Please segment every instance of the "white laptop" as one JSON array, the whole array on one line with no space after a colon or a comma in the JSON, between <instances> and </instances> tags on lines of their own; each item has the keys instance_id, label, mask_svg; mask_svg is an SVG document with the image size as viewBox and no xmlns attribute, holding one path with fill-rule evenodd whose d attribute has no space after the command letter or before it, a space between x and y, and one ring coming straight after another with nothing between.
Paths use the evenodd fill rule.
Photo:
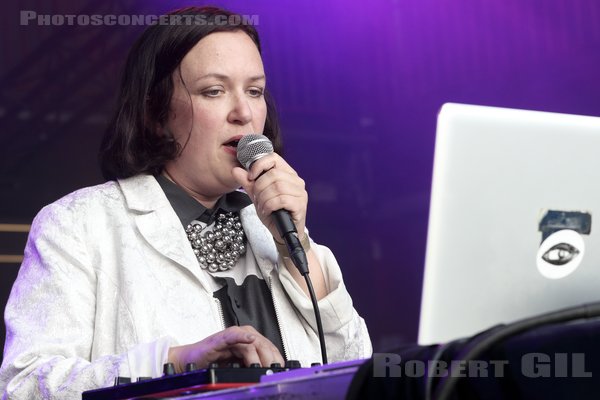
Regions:
<instances>
[{"instance_id":1,"label":"white laptop","mask_svg":"<svg viewBox=\"0 0 600 400\"><path fill-rule=\"evenodd\" d=\"M419 344L437 343L470 336L495 325L581 304L600 301L600 117L593 117L446 103L441 109L438 119L426 259L419 331Z\"/></svg>"}]
</instances>

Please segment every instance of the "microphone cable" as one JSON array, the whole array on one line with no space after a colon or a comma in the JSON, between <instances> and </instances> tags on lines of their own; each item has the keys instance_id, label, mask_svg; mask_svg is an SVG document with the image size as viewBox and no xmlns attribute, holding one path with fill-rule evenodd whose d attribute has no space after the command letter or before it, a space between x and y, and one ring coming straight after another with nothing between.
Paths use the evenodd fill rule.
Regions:
<instances>
[{"instance_id":1,"label":"microphone cable","mask_svg":"<svg viewBox=\"0 0 600 400\"><path fill-rule=\"evenodd\" d=\"M326 350L325 343L324 333L319 309L316 296L313 287L308 271L303 275L307 284L316 319L318 335L320 344L322 360L323 365L326 365L328 363Z\"/></svg>"}]
</instances>

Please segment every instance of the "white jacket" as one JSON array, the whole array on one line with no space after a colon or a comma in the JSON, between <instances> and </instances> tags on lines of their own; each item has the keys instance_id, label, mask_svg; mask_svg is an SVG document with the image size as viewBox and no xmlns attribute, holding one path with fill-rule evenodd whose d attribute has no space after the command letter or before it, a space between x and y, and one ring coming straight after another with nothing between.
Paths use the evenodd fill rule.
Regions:
<instances>
[{"instance_id":1,"label":"white jacket","mask_svg":"<svg viewBox=\"0 0 600 400\"><path fill-rule=\"evenodd\" d=\"M25 257L5 311L7 334L3 364L0 370L0 391L6 399L80 399L82 391L111 385L115 376L160 376L170 346L196 342L224 328L218 302L213 297L207 275L200 269L179 220L159 185L152 176L143 175L77 191L44 208L34 220L25 251ZM304 367L320 360L320 350L311 302L283 265L269 232L259 220L252 205L240 211L245 232L260 269L271 290L287 358L300 360ZM329 294L319 302L330 362L369 357L372 350L365 323L353 308L351 299L345 288L339 266L329 249L312 243L313 248L323 267Z\"/></svg>"}]
</instances>

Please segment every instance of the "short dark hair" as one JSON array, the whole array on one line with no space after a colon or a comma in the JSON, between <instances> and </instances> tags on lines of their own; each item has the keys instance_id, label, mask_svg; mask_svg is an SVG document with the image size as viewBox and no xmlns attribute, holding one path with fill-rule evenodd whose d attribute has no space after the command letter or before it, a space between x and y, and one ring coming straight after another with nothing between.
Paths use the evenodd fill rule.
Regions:
<instances>
[{"instance_id":1,"label":"short dark hair","mask_svg":"<svg viewBox=\"0 0 600 400\"><path fill-rule=\"evenodd\" d=\"M115 110L103 137L99 153L101 171L106 180L112 180L134 176L143 173L156 175L162 171L166 162L174 159L180 154L182 147L168 131L164 130L159 134L158 128L166 123L169 113L169 105L174 89L172 75L187 53L203 38L212 33L228 31L241 31L246 33L253 41L261 53L259 36L255 28L249 23L239 23L242 16L216 7L188 7L171 12L167 15L186 17L178 23L162 24L158 23L147 28L134 44L129 52L121 79L120 89ZM271 96L265 90L265 99L267 107L267 115L263 134L270 138L277 153L281 153L282 147L277 113ZM198 20L203 23L181 23L181 22Z\"/></svg>"}]
</instances>

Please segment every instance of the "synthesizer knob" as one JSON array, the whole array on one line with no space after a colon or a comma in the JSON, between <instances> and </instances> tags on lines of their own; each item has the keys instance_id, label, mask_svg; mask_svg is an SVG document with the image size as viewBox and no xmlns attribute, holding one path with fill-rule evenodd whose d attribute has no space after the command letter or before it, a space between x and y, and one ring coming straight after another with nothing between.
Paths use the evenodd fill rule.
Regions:
<instances>
[{"instance_id":1,"label":"synthesizer knob","mask_svg":"<svg viewBox=\"0 0 600 400\"><path fill-rule=\"evenodd\" d=\"M190 362L192 363L187 363L185 369L186 372L192 372L198 369L196 363Z\"/></svg>"},{"instance_id":2,"label":"synthesizer knob","mask_svg":"<svg viewBox=\"0 0 600 400\"><path fill-rule=\"evenodd\" d=\"M114 386L117 386L131 383L131 378L129 377L116 376L114 382Z\"/></svg>"},{"instance_id":3,"label":"synthesizer knob","mask_svg":"<svg viewBox=\"0 0 600 400\"><path fill-rule=\"evenodd\" d=\"M299 361L297 360L287 360L285 363L285 368L290 369L294 369L301 368L301 365Z\"/></svg>"},{"instance_id":4,"label":"synthesizer knob","mask_svg":"<svg viewBox=\"0 0 600 400\"><path fill-rule=\"evenodd\" d=\"M208 368L212 369L216 369L219 368L219 364L217 363L210 363L208 367Z\"/></svg>"},{"instance_id":5,"label":"synthesizer knob","mask_svg":"<svg viewBox=\"0 0 600 400\"><path fill-rule=\"evenodd\" d=\"M163 376L168 376L175 375L175 368L173 363L165 363L163 366Z\"/></svg>"},{"instance_id":6,"label":"synthesizer knob","mask_svg":"<svg viewBox=\"0 0 600 400\"><path fill-rule=\"evenodd\" d=\"M272 363L270 366L270 368L274 369L277 368L281 368L281 364L279 363Z\"/></svg>"},{"instance_id":7,"label":"synthesizer knob","mask_svg":"<svg viewBox=\"0 0 600 400\"><path fill-rule=\"evenodd\" d=\"M261 364L259 363L253 363L248 367L253 368L260 368L261 366Z\"/></svg>"},{"instance_id":8,"label":"synthesizer knob","mask_svg":"<svg viewBox=\"0 0 600 400\"><path fill-rule=\"evenodd\" d=\"M321 366L321 363L317 362L313 362L312 364L311 362L311 367L314 367Z\"/></svg>"},{"instance_id":9,"label":"synthesizer knob","mask_svg":"<svg viewBox=\"0 0 600 400\"><path fill-rule=\"evenodd\" d=\"M231 363L229 366L232 368L241 368L241 367L240 363Z\"/></svg>"}]
</instances>

